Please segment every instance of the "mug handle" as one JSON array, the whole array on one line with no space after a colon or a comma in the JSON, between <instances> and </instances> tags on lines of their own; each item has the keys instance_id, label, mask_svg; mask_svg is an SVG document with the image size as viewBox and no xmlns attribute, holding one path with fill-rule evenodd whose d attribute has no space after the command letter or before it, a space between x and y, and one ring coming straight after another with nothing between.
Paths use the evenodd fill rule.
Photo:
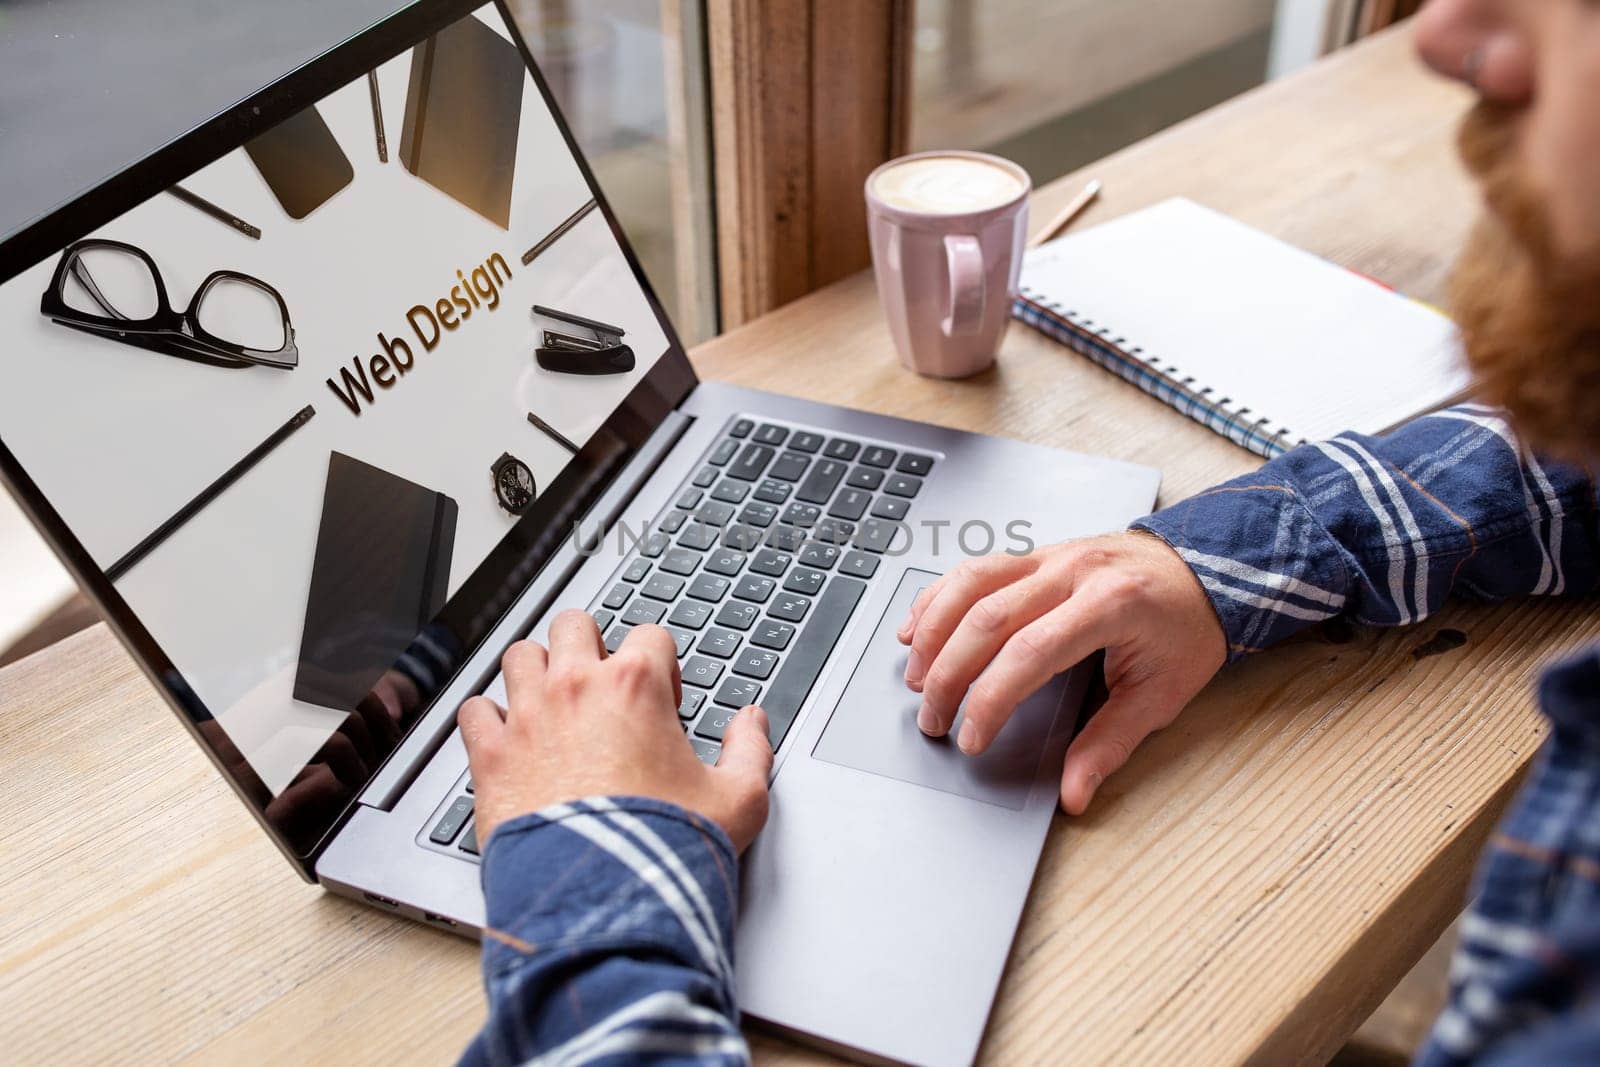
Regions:
<instances>
[{"instance_id":1,"label":"mug handle","mask_svg":"<svg viewBox=\"0 0 1600 1067\"><path fill-rule=\"evenodd\" d=\"M981 246L976 237L968 235L946 235L944 240L949 280L949 313L941 322L942 331L948 337L969 336L980 331L985 316L986 306L985 274Z\"/></svg>"}]
</instances>

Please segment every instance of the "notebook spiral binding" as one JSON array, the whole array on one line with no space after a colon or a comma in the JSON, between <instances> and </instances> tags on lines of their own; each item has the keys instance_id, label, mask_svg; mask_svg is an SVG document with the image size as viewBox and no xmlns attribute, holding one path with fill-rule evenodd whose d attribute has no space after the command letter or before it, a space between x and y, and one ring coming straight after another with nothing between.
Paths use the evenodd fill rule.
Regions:
<instances>
[{"instance_id":1,"label":"notebook spiral binding","mask_svg":"<svg viewBox=\"0 0 1600 1067\"><path fill-rule=\"evenodd\" d=\"M1060 304L1044 300L1024 287L1012 305L1013 316L1244 448L1268 459L1306 442L1288 428L1265 417L1253 417L1253 411L1228 397L1213 397L1211 387L1202 386L1175 365L1128 344L1127 339Z\"/></svg>"}]
</instances>

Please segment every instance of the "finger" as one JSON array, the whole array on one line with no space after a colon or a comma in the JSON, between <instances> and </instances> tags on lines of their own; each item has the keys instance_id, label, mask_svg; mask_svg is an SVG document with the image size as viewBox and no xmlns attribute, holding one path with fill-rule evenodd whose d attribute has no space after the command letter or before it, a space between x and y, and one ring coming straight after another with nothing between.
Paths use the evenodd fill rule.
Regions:
<instances>
[{"instance_id":1,"label":"finger","mask_svg":"<svg viewBox=\"0 0 1600 1067\"><path fill-rule=\"evenodd\" d=\"M508 705L515 710L537 695L548 670L549 654L543 646L533 640L521 640L508 647L501 660L501 668L505 679Z\"/></svg>"},{"instance_id":2,"label":"finger","mask_svg":"<svg viewBox=\"0 0 1600 1067\"><path fill-rule=\"evenodd\" d=\"M1061 781L1061 803L1063 810L1072 815L1082 814L1105 779L1122 767L1137 747L1153 732L1170 723L1182 707L1182 701L1174 701L1156 687L1145 685L1122 688L1113 692L1103 707L1094 715L1069 747Z\"/></svg>"},{"instance_id":3,"label":"finger","mask_svg":"<svg viewBox=\"0 0 1600 1067\"><path fill-rule=\"evenodd\" d=\"M902 644L909 644L918 622L928 603L936 596L944 581L942 576L920 590L915 598L905 619L898 628L897 635Z\"/></svg>"},{"instance_id":4,"label":"finger","mask_svg":"<svg viewBox=\"0 0 1600 1067\"><path fill-rule=\"evenodd\" d=\"M654 625L635 626L626 636L612 660L638 659L642 667L642 678L663 683L663 699L670 698L674 716L681 699L681 678L674 639L664 628Z\"/></svg>"},{"instance_id":5,"label":"finger","mask_svg":"<svg viewBox=\"0 0 1600 1067\"><path fill-rule=\"evenodd\" d=\"M469 699L459 708L457 718L474 779L486 778L493 763L498 760L502 748L505 728L504 710L490 698L480 695Z\"/></svg>"},{"instance_id":6,"label":"finger","mask_svg":"<svg viewBox=\"0 0 1600 1067\"><path fill-rule=\"evenodd\" d=\"M947 575L934 596L930 598L915 622L905 676L906 684L914 691L921 691L927 667L934 661L960 621L978 599L1034 569L1034 563L1025 557L1001 556L986 557L962 564Z\"/></svg>"},{"instance_id":7,"label":"finger","mask_svg":"<svg viewBox=\"0 0 1600 1067\"><path fill-rule=\"evenodd\" d=\"M1056 676L1103 647L1108 643L1111 604L1106 600L1082 596L1072 598L1035 619L1008 638L988 668L970 690L957 740L958 747L969 756L985 751L1019 704Z\"/></svg>"},{"instance_id":8,"label":"finger","mask_svg":"<svg viewBox=\"0 0 1600 1067\"><path fill-rule=\"evenodd\" d=\"M549 660L550 664L595 662L605 657L605 652L596 621L588 613L577 609L569 609L558 614L551 624L549 631Z\"/></svg>"},{"instance_id":9,"label":"finger","mask_svg":"<svg viewBox=\"0 0 1600 1067\"><path fill-rule=\"evenodd\" d=\"M924 699L918 713L918 727L931 736L945 735L970 687L1013 634L1062 602L1061 585L1037 573L1029 577L1003 586L977 600L958 624L955 631L928 668L923 681Z\"/></svg>"},{"instance_id":10,"label":"finger","mask_svg":"<svg viewBox=\"0 0 1600 1067\"><path fill-rule=\"evenodd\" d=\"M713 773L723 791L727 806L719 820L739 851L744 850L766 822L768 809L768 782L774 755L768 736L769 724L765 711L755 705L740 710L725 731L721 755Z\"/></svg>"}]
</instances>

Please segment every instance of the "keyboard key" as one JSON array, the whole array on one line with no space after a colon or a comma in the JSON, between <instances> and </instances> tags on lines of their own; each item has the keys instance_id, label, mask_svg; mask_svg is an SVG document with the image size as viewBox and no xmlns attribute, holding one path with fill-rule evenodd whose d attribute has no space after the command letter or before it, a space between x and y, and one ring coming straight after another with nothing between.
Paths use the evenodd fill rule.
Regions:
<instances>
[{"instance_id":1,"label":"keyboard key","mask_svg":"<svg viewBox=\"0 0 1600 1067\"><path fill-rule=\"evenodd\" d=\"M733 595L737 598L758 603L764 603L770 598L776 587L774 579L759 576L754 574L746 574L739 582L733 591Z\"/></svg>"},{"instance_id":2,"label":"keyboard key","mask_svg":"<svg viewBox=\"0 0 1600 1067\"><path fill-rule=\"evenodd\" d=\"M473 811L473 799L469 796L459 796L451 803L429 835L429 840L435 844L448 845L452 842Z\"/></svg>"},{"instance_id":3,"label":"keyboard key","mask_svg":"<svg viewBox=\"0 0 1600 1067\"><path fill-rule=\"evenodd\" d=\"M869 518L864 522L853 543L856 547L872 553L883 553L892 543L896 534L905 529L904 524Z\"/></svg>"},{"instance_id":4,"label":"keyboard key","mask_svg":"<svg viewBox=\"0 0 1600 1067\"><path fill-rule=\"evenodd\" d=\"M721 686L713 699L715 703L736 711L757 702L762 688L758 682L737 678L728 678Z\"/></svg>"},{"instance_id":5,"label":"keyboard key","mask_svg":"<svg viewBox=\"0 0 1600 1067\"><path fill-rule=\"evenodd\" d=\"M759 479L774 455L774 450L759 444L751 443L745 445L737 461L728 468L728 476L752 483Z\"/></svg>"},{"instance_id":6,"label":"keyboard key","mask_svg":"<svg viewBox=\"0 0 1600 1067\"><path fill-rule=\"evenodd\" d=\"M716 486L711 495L714 500L735 505L741 503L749 493L750 487L748 483L730 479L725 479Z\"/></svg>"},{"instance_id":7,"label":"keyboard key","mask_svg":"<svg viewBox=\"0 0 1600 1067\"><path fill-rule=\"evenodd\" d=\"M697 758L703 763L709 765L715 765L720 754L720 746L697 738L690 738L692 748Z\"/></svg>"},{"instance_id":8,"label":"keyboard key","mask_svg":"<svg viewBox=\"0 0 1600 1067\"><path fill-rule=\"evenodd\" d=\"M632 592L632 587L623 583L619 583L610 590L602 602L603 607L614 611L622 608L627 602Z\"/></svg>"},{"instance_id":9,"label":"keyboard key","mask_svg":"<svg viewBox=\"0 0 1600 1067\"><path fill-rule=\"evenodd\" d=\"M842 546L847 545L857 529L855 523L841 519L830 517L820 521L813 532L812 539L821 543Z\"/></svg>"},{"instance_id":10,"label":"keyboard key","mask_svg":"<svg viewBox=\"0 0 1600 1067\"><path fill-rule=\"evenodd\" d=\"M830 569L839 558L841 550L833 545L814 542L805 546L799 553L798 562L804 565L824 569Z\"/></svg>"},{"instance_id":11,"label":"keyboard key","mask_svg":"<svg viewBox=\"0 0 1600 1067\"><path fill-rule=\"evenodd\" d=\"M799 500L816 504L823 504L827 502L848 471L846 464L832 460L822 460L815 463L795 494Z\"/></svg>"},{"instance_id":12,"label":"keyboard key","mask_svg":"<svg viewBox=\"0 0 1600 1067\"><path fill-rule=\"evenodd\" d=\"M764 529L772 524L778 516L778 511L775 505L752 500L740 513L739 518L740 522Z\"/></svg>"},{"instance_id":13,"label":"keyboard key","mask_svg":"<svg viewBox=\"0 0 1600 1067\"><path fill-rule=\"evenodd\" d=\"M755 605L729 600L718 612L716 618L717 625L744 631L748 631L755 622L760 609Z\"/></svg>"},{"instance_id":14,"label":"keyboard key","mask_svg":"<svg viewBox=\"0 0 1600 1067\"><path fill-rule=\"evenodd\" d=\"M642 556L652 559L659 557L667 548L670 542L667 535L658 531L653 531L639 544L638 551Z\"/></svg>"},{"instance_id":15,"label":"keyboard key","mask_svg":"<svg viewBox=\"0 0 1600 1067\"><path fill-rule=\"evenodd\" d=\"M754 440L767 445L780 445L787 439L789 432L786 428L771 424L763 424L755 431Z\"/></svg>"},{"instance_id":16,"label":"keyboard key","mask_svg":"<svg viewBox=\"0 0 1600 1067\"><path fill-rule=\"evenodd\" d=\"M708 458L708 462L715 466L725 466L734 456L738 448L737 440L725 439L718 443Z\"/></svg>"},{"instance_id":17,"label":"keyboard key","mask_svg":"<svg viewBox=\"0 0 1600 1067\"><path fill-rule=\"evenodd\" d=\"M668 534L676 533L684 524L688 517L688 512L674 509L666 513L657 524L659 530Z\"/></svg>"},{"instance_id":18,"label":"keyboard key","mask_svg":"<svg viewBox=\"0 0 1600 1067\"><path fill-rule=\"evenodd\" d=\"M840 573L869 580L874 574L880 562L879 556L858 551L850 551L844 558L839 567Z\"/></svg>"},{"instance_id":19,"label":"keyboard key","mask_svg":"<svg viewBox=\"0 0 1600 1067\"><path fill-rule=\"evenodd\" d=\"M721 677L725 668L721 662L702 656L693 656L682 666L682 681L687 684L709 689L715 685Z\"/></svg>"},{"instance_id":20,"label":"keyboard key","mask_svg":"<svg viewBox=\"0 0 1600 1067\"><path fill-rule=\"evenodd\" d=\"M733 516L735 509L733 505L717 501L705 501L695 514L698 520L709 525L720 527L726 524Z\"/></svg>"},{"instance_id":21,"label":"keyboard key","mask_svg":"<svg viewBox=\"0 0 1600 1067\"><path fill-rule=\"evenodd\" d=\"M748 437L754 427L753 420L742 418L734 422L728 432L731 437L742 439Z\"/></svg>"},{"instance_id":22,"label":"keyboard key","mask_svg":"<svg viewBox=\"0 0 1600 1067\"><path fill-rule=\"evenodd\" d=\"M783 740L867 587L862 582L840 577L830 582L825 593L819 600L811 621L786 657L761 703L769 718L769 739L776 749Z\"/></svg>"},{"instance_id":23,"label":"keyboard key","mask_svg":"<svg viewBox=\"0 0 1600 1067\"><path fill-rule=\"evenodd\" d=\"M787 554L770 550L764 550L756 554L751 564L751 570L756 573L773 577L781 577L793 561L793 557Z\"/></svg>"},{"instance_id":24,"label":"keyboard key","mask_svg":"<svg viewBox=\"0 0 1600 1067\"><path fill-rule=\"evenodd\" d=\"M676 599L682 591L685 583L683 578L667 574L658 574L653 577L642 587L641 592L643 596L670 603Z\"/></svg>"},{"instance_id":25,"label":"keyboard key","mask_svg":"<svg viewBox=\"0 0 1600 1067\"><path fill-rule=\"evenodd\" d=\"M889 477L884 487L884 492L893 496L910 499L916 497L923 483L919 478L898 474Z\"/></svg>"},{"instance_id":26,"label":"keyboard key","mask_svg":"<svg viewBox=\"0 0 1600 1067\"><path fill-rule=\"evenodd\" d=\"M644 579L650 571L651 565L649 561L642 559L635 559L630 563L621 576L623 581L636 584Z\"/></svg>"},{"instance_id":27,"label":"keyboard key","mask_svg":"<svg viewBox=\"0 0 1600 1067\"><path fill-rule=\"evenodd\" d=\"M767 477L786 482L798 482L804 474L810 462L809 458L805 455L789 452L780 456L767 473Z\"/></svg>"},{"instance_id":28,"label":"keyboard key","mask_svg":"<svg viewBox=\"0 0 1600 1067\"><path fill-rule=\"evenodd\" d=\"M860 462L866 465L885 469L891 466L896 460L896 454L894 450L878 446L868 446L861 455Z\"/></svg>"},{"instance_id":29,"label":"keyboard key","mask_svg":"<svg viewBox=\"0 0 1600 1067\"><path fill-rule=\"evenodd\" d=\"M716 527L697 522L688 526L678 537L677 544L681 547L698 551L703 551L712 547L716 544L719 536L719 531Z\"/></svg>"},{"instance_id":30,"label":"keyboard key","mask_svg":"<svg viewBox=\"0 0 1600 1067\"><path fill-rule=\"evenodd\" d=\"M700 602L685 600L674 607L667 621L672 625L697 631L703 628L712 616L712 607Z\"/></svg>"},{"instance_id":31,"label":"keyboard key","mask_svg":"<svg viewBox=\"0 0 1600 1067\"><path fill-rule=\"evenodd\" d=\"M688 721L693 719L699 712L705 703L708 693L685 685L682 689L682 697L678 709L678 714L681 720Z\"/></svg>"},{"instance_id":32,"label":"keyboard key","mask_svg":"<svg viewBox=\"0 0 1600 1067\"><path fill-rule=\"evenodd\" d=\"M734 673L757 679L764 680L770 676L778 663L778 657L775 653L755 648L748 648L739 655L733 666Z\"/></svg>"},{"instance_id":33,"label":"keyboard key","mask_svg":"<svg viewBox=\"0 0 1600 1067\"><path fill-rule=\"evenodd\" d=\"M608 633L605 640L605 646L608 652L615 653L619 650L624 640L633 627L619 624L611 629Z\"/></svg>"},{"instance_id":34,"label":"keyboard key","mask_svg":"<svg viewBox=\"0 0 1600 1067\"><path fill-rule=\"evenodd\" d=\"M823 572L806 567L797 566L791 570L785 579L783 587L786 592L803 594L808 596L817 594L821 589L827 577Z\"/></svg>"},{"instance_id":35,"label":"keyboard key","mask_svg":"<svg viewBox=\"0 0 1600 1067\"><path fill-rule=\"evenodd\" d=\"M797 502L788 506L783 513L782 522L803 527L811 527L822 517L821 509L813 504Z\"/></svg>"},{"instance_id":36,"label":"keyboard key","mask_svg":"<svg viewBox=\"0 0 1600 1067\"><path fill-rule=\"evenodd\" d=\"M698 553L689 551L682 548L674 548L663 556L659 565L660 570L679 575L690 575L698 566L701 558Z\"/></svg>"},{"instance_id":37,"label":"keyboard key","mask_svg":"<svg viewBox=\"0 0 1600 1067\"><path fill-rule=\"evenodd\" d=\"M788 444L791 449L805 453L814 454L823 446L824 438L819 434L802 431L796 431L789 440Z\"/></svg>"},{"instance_id":38,"label":"keyboard key","mask_svg":"<svg viewBox=\"0 0 1600 1067\"><path fill-rule=\"evenodd\" d=\"M714 484L719 478L719 473L715 468L709 467L705 467L698 472L693 480L693 484L697 487L702 488L707 488Z\"/></svg>"},{"instance_id":39,"label":"keyboard key","mask_svg":"<svg viewBox=\"0 0 1600 1067\"><path fill-rule=\"evenodd\" d=\"M689 651L694 641L694 634L669 626L665 629L673 639L676 649L677 656L681 658Z\"/></svg>"},{"instance_id":40,"label":"keyboard key","mask_svg":"<svg viewBox=\"0 0 1600 1067\"><path fill-rule=\"evenodd\" d=\"M933 457L911 453L906 453L901 455L895 469L901 473L916 476L926 476L931 470L934 463Z\"/></svg>"},{"instance_id":41,"label":"keyboard key","mask_svg":"<svg viewBox=\"0 0 1600 1067\"><path fill-rule=\"evenodd\" d=\"M874 503L870 512L871 516L897 521L903 519L909 510L910 503L907 499L885 496L881 496Z\"/></svg>"},{"instance_id":42,"label":"keyboard key","mask_svg":"<svg viewBox=\"0 0 1600 1067\"><path fill-rule=\"evenodd\" d=\"M733 631L717 627L713 627L707 630L697 646L699 652L723 659L732 658L738 649L741 641L740 635Z\"/></svg>"},{"instance_id":43,"label":"keyboard key","mask_svg":"<svg viewBox=\"0 0 1600 1067\"><path fill-rule=\"evenodd\" d=\"M607 627L610 626L615 617L613 612L601 609L596 609L590 612L600 632L604 633Z\"/></svg>"},{"instance_id":44,"label":"keyboard key","mask_svg":"<svg viewBox=\"0 0 1600 1067\"><path fill-rule=\"evenodd\" d=\"M653 624L659 623L666 611L666 605L641 598L637 598L621 616L621 622L630 626Z\"/></svg>"},{"instance_id":45,"label":"keyboard key","mask_svg":"<svg viewBox=\"0 0 1600 1067\"><path fill-rule=\"evenodd\" d=\"M884 472L876 468L860 466L853 469L847 479L846 484L851 487L870 491L878 489L884 479Z\"/></svg>"},{"instance_id":46,"label":"keyboard key","mask_svg":"<svg viewBox=\"0 0 1600 1067\"><path fill-rule=\"evenodd\" d=\"M687 595L693 598L713 603L719 602L726 594L731 583L727 578L712 574L702 573L690 584Z\"/></svg>"},{"instance_id":47,"label":"keyboard key","mask_svg":"<svg viewBox=\"0 0 1600 1067\"><path fill-rule=\"evenodd\" d=\"M834 499L828 513L831 516L851 520L860 519L873 499L871 493L856 489L844 488Z\"/></svg>"},{"instance_id":48,"label":"keyboard key","mask_svg":"<svg viewBox=\"0 0 1600 1067\"><path fill-rule=\"evenodd\" d=\"M695 727L695 736L718 741L722 740L726 729L731 722L738 709L714 705L706 713Z\"/></svg>"},{"instance_id":49,"label":"keyboard key","mask_svg":"<svg viewBox=\"0 0 1600 1067\"><path fill-rule=\"evenodd\" d=\"M745 554L733 549L723 548L712 552L706 559L705 570L715 574L731 577L736 576L742 569L746 559Z\"/></svg>"},{"instance_id":50,"label":"keyboard key","mask_svg":"<svg viewBox=\"0 0 1600 1067\"><path fill-rule=\"evenodd\" d=\"M760 528L736 524L724 530L721 539L722 546L745 552L753 551L760 547L766 535Z\"/></svg>"},{"instance_id":51,"label":"keyboard key","mask_svg":"<svg viewBox=\"0 0 1600 1067\"><path fill-rule=\"evenodd\" d=\"M790 624L770 619L761 621L752 634L750 639L752 644L782 652L787 647L796 632L796 628Z\"/></svg>"},{"instance_id":52,"label":"keyboard key","mask_svg":"<svg viewBox=\"0 0 1600 1067\"><path fill-rule=\"evenodd\" d=\"M476 856L480 854L480 849L476 834L475 822L463 835L458 847L469 854Z\"/></svg>"},{"instance_id":53,"label":"keyboard key","mask_svg":"<svg viewBox=\"0 0 1600 1067\"><path fill-rule=\"evenodd\" d=\"M799 622L804 618L810 605L810 601L804 596L785 592L777 595L768 611L769 617L791 622Z\"/></svg>"},{"instance_id":54,"label":"keyboard key","mask_svg":"<svg viewBox=\"0 0 1600 1067\"><path fill-rule=\"evenodd\" d=\"M808 534L804 529L791 526L779 526L769 529L766 534L765 542L768 547L782 552L791 553L799 550L808 540Z\"/></svg>"},{"instance_id":55,"label":"keyboard key","mask_svg":"<svg viewBox=\"0 0 1600 1067\"><path fill-rule=\"evenodd\" d=\"M836 438L828 442L823 454L828 458L847 462L853 460L859 452L861 447L859 443L845 439Z\"/></svg>"},{"instance_id":56,"label":"keyboard key","mask_svg":"<svg viewBox=\"0 0 1600 1067\"><path fill-rule=\"evenodd\" d=\"M757 488L754 494L756 499L773 504L783 504L788 498L794 488L787 483L768 480L764 480Z\"/></svg>"},{"instance_id":57,"label":"keyboard key","mask_svg":"<svg viewBox=\"0 0 1600 1067\"><path fill-rule=\"evenodd\" d=\"M686 510L691 510L698 506L703 496L702 490L691 486L683 491L675 502L675 507Z\"/></svg>"}]
</instances>

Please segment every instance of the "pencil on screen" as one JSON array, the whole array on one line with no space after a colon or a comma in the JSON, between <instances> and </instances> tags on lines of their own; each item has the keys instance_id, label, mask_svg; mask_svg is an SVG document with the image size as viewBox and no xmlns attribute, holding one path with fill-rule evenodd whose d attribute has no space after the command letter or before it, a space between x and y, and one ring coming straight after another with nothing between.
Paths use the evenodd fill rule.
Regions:
<instances>
[{"instance_id":1,"label":"pencil on screen","mask_svg":"<svg viewBox=\"0 0 1600 1067\"><path fill-rule=\"evenodd\" d=\"M1054 238L1076 219L1098 197L1103 184L1098 180L1092 180L1080 193L1041 229L1028 243L1028 248L1034 248Z\"/></svg>"},{"instance_id":2,"label":"pencil on screen","mask_svg":"<svg viewBox=\"0 0 1600 1067\"><path fill-rule=\"evenodd\" d=\"M258 463L313 417L316 410L308 404L193 498L121 558L106 569L107 579L115 583L134 566Z\"/></svg>"},{"instance_id":3,"label":"pencil on screen","mask_svg":"<svg viewBox=\"0 0 1600 1067\"><path fill-rule=\"evenodd\" d=\"M526 417L530 423L572 453L576 455L579 451L578 446L536 415L529 412Z\"/></svg>"},{"instance_id":4,"label":"pencil on screen","mask_svg":"<svg viewBox=\"0 0 1600 1067\"><path fill-rule=\"evenodd\" d=\"M388 152L382 112L378 80L375 70L368 72L367 76L372 113L375 130L377 155L380 162L388 162Z\"/></svg>"},{"instance_id":5,"label":"pencil on screen","mask_svg":"<svg viewBox=\"0 0 1600 1067\"><path fill-rule=\"evenodd\" d=\"M166 190L169 194L251 238L257 240L261 238L261 230L222 208L179 185L172 185Z\"/></svg>"},{"instance_id":6,"label":"pencil on screen","mask_svg":"<svg viewBox=\"0 0 1600 1067\"><path fill-rule=\"evenodd\" d=\"M597 206L597 200L591 199L582 206L530 249L521 256L521 263L526 266L530 264L593 209Z\"/></svg>"}]
</instances>

